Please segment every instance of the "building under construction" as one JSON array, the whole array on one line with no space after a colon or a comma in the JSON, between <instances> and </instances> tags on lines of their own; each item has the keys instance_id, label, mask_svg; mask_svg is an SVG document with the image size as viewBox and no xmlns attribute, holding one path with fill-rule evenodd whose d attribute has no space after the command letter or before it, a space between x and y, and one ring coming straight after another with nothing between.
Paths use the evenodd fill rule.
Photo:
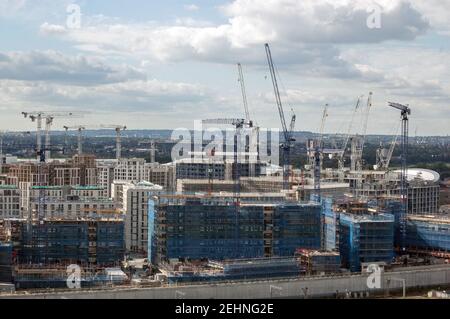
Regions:
<instances>
[{"instance_id":1,"label":"building under construction","mask_svg":"<svg viewBox=\"0 0 450 319\"><path fill-rule=\"evenodd\" d=\"M361 271L361 263L374 262L379 262L392 263L394 256L394 234L395 220L393 215L369 209L367 202L347 202L335 207L336 214L339 214L339 224L337 228L339 239L339 249L343 266L353 271Z\"/></svg>"},{"instance_id":2,"label":"building under construction","mask_svg":"<svg viewBox=\"0 0 450 319\"><path fill-rule=\"evenodd\" d=\"M18 229L20 233L15 235L18 239L18 245L14 247L17 254L19 264L74 264L83 265L87 264L102 265L116 265L123 260L124 252L124 227L123 220L113 219L61 220L52 219L35 222L23 221Z\"/></svg>"},{"instance_id":3,"label":"building under construction","mask_svg":"<svg viewBox=\"0 0 450 319\"><path fill-rule=\"evenodd\" d=\"M339 273L341 266L341 260L339 252L333 251L322 251L303 249L297 249L296 255L299 260L300 265L302 273L309 275Z\"/></svg>"},{"instance_id":4,"label":"building under construction","mask_svg":"<svg viewBox=\"0 0 450 319\"><path fill-rule=\"evenodd\" d=\"M283 278L296 277L300 275L301 271L298 259L294 257L277 257L275 258L259 258L219 261L209 261L201 263L176 263L164 264L160 266L163 274L166 275L169 283L196 282L205 281L209 282L216 281L250 280L272 278Z\"/></svg>"},{"instance_id":5,"label":"building under construction","mask_svg":"<svg viewBox=\"0 0 450 319\"><path fill-rule=\"evenodd\" d=\"M446 215L442 216L408 216L407 222L406 243L406 248L410 254L416 254L424 256L430 256L450 259L450 216Z\"/></svg>"},{"instance_id":6,"label":"building under construction","mask_svg":"<svg viewBox=\"0 0 450 319\"><path fill-rule=\"evenodd\" d=\"M0 283L4 282L8 283L12 281L12 245L9 243L2 243L0 240Z\"/></svg>"},{"instance_id":7,"label":"building under construction","mask_svg":"<svg viewBox=\"0 0 450 319\"><path fill-rule=\"evenodd\" d=\"M439 209L440 175L436 172L431 170L414 168L409 168L407 171L408 189L407 193L408 197L408 213L416 215L433 215L438 213ZM350 172L348 177L353 194L358 197L369 198L400 197L400 171L362 171L358 172Z\"/></svg>"},{"instance_id":8,"label":"building under construction","mask_svg":"<svg viewBox=\"0 0 450 319\"><path fill-rule=\"evenodd\" d=\"M236 174L236 170L239 170L239 174L241 177L260 176L264 174L267 163L259 162L253 164L247 163L238 163L236 166L233 160L227 160L223 159L217 160L211 160L207 158L190 158L186 159L182 159L175 162L176 168L176 179L207 179L211 178L219 180L231 180Z\"/></svg>"},{"instance_id":9,"label":"building under construction","mask_svg":"<svg viewBox=\"0 0 450 319\"><path fill-rule=\"evenodd\" d=\"M157 250L156 254L158 262L174 259L185 259L196 260L201 259L218 260L283 256L293 256L297 248L321 249L321 205L314 203L302 204L294 202L288 202L276 204L256 203L242 203L238 206L235 201L228 202L223 200L193 197L189 197L164 200L159 199L154 205L149 205L149 216L155 216L154 234L149 232L148 238L153 239L155 244L148 244Z\"/></svg>"}]
</instances>

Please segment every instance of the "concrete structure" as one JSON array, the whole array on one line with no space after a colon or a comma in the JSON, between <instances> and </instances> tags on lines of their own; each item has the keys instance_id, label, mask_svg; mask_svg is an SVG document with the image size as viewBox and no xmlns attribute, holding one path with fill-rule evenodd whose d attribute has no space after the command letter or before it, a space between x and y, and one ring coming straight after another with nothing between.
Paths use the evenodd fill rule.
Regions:
<instances>
[{"instance_id":1,"label":"concrete structure","mask_svg":"<svg viewBox=\"0 0 450 319\"><path fill-rule=\"evenodd\" d=\"M174 191L176 183L175 178L175 166L171 164L148 163L142 158L122 158L118 160L98 160L97 162L99 167L98 180L98 184L108 189L108 196L113 197L114 190L112 189L112 185L115 181L119 182L138 183L144 180L164 187L165 191Z\"/></svg>"},{"instance_id":2,"label":"concrete structure","mask_svg":"<svg viewBox=\"0 0 450 319\"><path fill-rule=\"evenodd\" d=\"M341 260L339 252L322 251L318 251L303 249L299 249L296 253L300 261L301 271L309 275L319 274L336 274L340 272L341 264Z\"/></svg>"},{"instance_id":3,"label":"concrete structure","mask_svg":"<svg viewBox=\"0 0 450 319\"><path fill-rule=\"evenodd\" d=\"M170 163L168 164L150 163L145 164L144 180L145 180L154 184L162 186L167 192L173 192L176 186L175 171L175 166Z\"/></svg>"},{"instance_id":4,"label":"concrete structure","mask_svg":"<svg viewBox=\"0 0 450 319\"><path fill-rule=\"evenodd\" d=\"M173 163L176 167L176 179L207 179L211 178L221 180L231 180L234 175L234 160L211 160L207 158L194 158L192 159L182 159ZM240 177L250 177L254 169L254 176L260 176L262 175L267 164L262 162L252 164L248 163L239 163L240 169Z\"/></svg>"},{"instance_id":5,"label":"concrete structure","mask_svg":"<svg viewBox=\"0 0 450 319\"><path fill-rule=\"evenodd\" d=\"M408 171L408 213L416 215L429 215L437 214L439 210L439 194L440 190L439 181L440 177L438 173L433 171L424 169L410 168ZM384 171L363 171L359 173L351 171L349 177L350 181L350 185L355 196L369 198L379 198L387 196L396 197L400 197L400 171L394 171L386 172Z\"/></svg>"},{"instance_id":6,"label":"concrete structure","mask_svg":"<svg viewBox=\"0 0 450 319\"><path fill-rule=\"evenodd\" d=\"M177 179L177 193L184 193L207 192L211 191L214 192L234 192L234 180L222 180L216 179L211 181L207 179ZM243 193L272 193L283 190L283 183L282 176L262 176L258 177L240 177L240 191ZM321 184L321 194L324 196L328 196L341 197L350 192L350 187L348 183L337 183L325 182ZM304 180L303 186L299 178L295 178L292 182L292 189L297 190L299 197L303 200L308 200L311 195L315 193L312 181Z\"/></svg>"},{"instance_id":7,"label":"concrete structure","mask_svg":"<svg viewBox=\"0 0 450 319\"><path fill-rule=\"evenodd\" d=\"M146 165L145 159L141 158L121 158L118 163L114 170L114 180L124 181L137 183L145 179L145 163Z\"/></svg>"},{"instance_id":8,"label":"concrete structure","mask_svg":"<svg viewBox=\"0 0 450 319\"><path fill-rule=\"evenodd\" d=\"M122 206L125 217L125 238L126 248L128 252L147 254L148 242L148 202L151 197L157 195L163 191L163 187L162 186L143 181L139 183L133 184L130 183L123 186Z\"/></svg>"},{"instance_id":9,"label":"concrete structure","mask_svg":"<svg viewBox=\"0 0 450 319\"><path fill-rule=\"evenodd\" d=\"M119 215L120 213L112 200L107 197L107 191L105 188L96 186L32 186L29 190L29 195L28 206L24 211L24 217L28 217L31 212L32 215L37 213L40 200L40 197L43 201L43 217L48 218L84 218L91 215L102 215L107 216L112 214Z\"/></svg>"},{"instance_id":10,"label":"concrete structure","mask_svg":"<svg viewBox=\"0 0 450 319\"><path fill-rule=\"evenodd\" d=\"M440 205L450 205L450 178L448 178L441 183L440 201Z\"/></svg>"},{"instance_id":11,"label":"concrete structure","mask_svg":"<svg viewBox=\"0 0 450 319\"><path fill-rule=\"evenodd\" d=\"M122 213L116 206L112 199L104 198L95 198L83 199L75 196L64 199L47 199L41 209L41 218L62 219L81 219L101 216L106 218L113 217L122 218ZM30 208L29 212L34 218L38 218L39 204L39 198L30 200Z\"/></svg>"},{"instance_id":12,"label":"concrete structure","mask_svg":"<svg viewBox=\"0 0 450 319\"><path fill-rule=\"evenodd\" d=\"M112 193L111 186L114 180L114 169L117 165L117 160L97 160L98 173L97 184L102 187L106 189L107 189L107 195L108 197L112 197Z\"/></svg>"},{"instance_id":13,"label":"concrete structure","mask_svg":"<svg viewBox=\"0 0 450 319\"><path fill-rule=\"evenodd\" d=\"M20 218L22 210L20 205L21 193L20 189L14 185L0 185L0 219L16 218Z\"/></svg>"},{"instance_id":14,"label":"concrete structure","mask_svg":"<svg viewBox=\"0 0 450 319\"><path fill-rule=\"evenodd\" d=\"M76 185L97 185L97 170L95 156L91 155L75 155L72 159L65 161L54 161L41 165L39 176L39 165L33 162L12 164L8 168L8 175L10 179L15 185L19 186L20 183L31 183L32 186L53 186Z\"/></svg>"},{"instance_id":15,"label":"concrete structure","mask_svg":"<svg viewBox=\"0 0 450 319\"><path fill-rule=\"evenodd\" d=\"M45 197L46 200L60 200L72 198L77 198L85 200L90 199L108 198L106 189L100 186L32 186L30 189L30 199L35 202L41 195Z\"/></svg>"}]
</instances>

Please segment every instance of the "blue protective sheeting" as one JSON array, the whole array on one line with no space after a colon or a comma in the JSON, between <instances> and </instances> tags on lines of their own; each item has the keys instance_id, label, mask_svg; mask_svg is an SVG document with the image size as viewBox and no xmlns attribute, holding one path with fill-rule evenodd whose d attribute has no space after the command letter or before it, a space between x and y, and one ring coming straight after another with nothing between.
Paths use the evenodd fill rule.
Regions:
<instances>
[{"instance_id":1,"label":"blue protective sheeting","mask_svg":"<svg viewBox=\"0 0 450 319\"><path fill-rule=\"evenodd\" d=\"M368 215L356 215L341 213L340 218L339 234L340 238L339 244L341 256L344 267L348 268L352 271L361 271L361 263L366 262L382 262L391 263L394 257L394 217L388 214Z\"/></svg>"}]
</instances>

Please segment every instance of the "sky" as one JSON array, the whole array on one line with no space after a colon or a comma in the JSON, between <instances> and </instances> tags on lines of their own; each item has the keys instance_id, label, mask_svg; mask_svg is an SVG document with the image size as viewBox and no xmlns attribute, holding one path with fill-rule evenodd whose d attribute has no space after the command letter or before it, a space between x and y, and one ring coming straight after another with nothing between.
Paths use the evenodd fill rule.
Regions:
<instances>
[{"instance_id":1,"label":"sky","mask_svg":"<svg viewBox=\"0 0 450 319\"><path fill-rule=\"evenodd\" d=\"M324 107L328 103L328 115L324 128L325 133L346 133L358 98L363 95L363 105L372 91L373 101L367 130L369 134L394 134L398 128L399 112L387 106L389 101L410 105L412 112L410 123L411 135L448 135L450 114L450 0L231 0L227 1L187 0L113 0L0 0L0 130L32 130L35 124L21 116L22 111L75 112L83 114L83 118L55 120L54 130L67 125L125 125L131 129L158 129L193 128L195 120L210 118L243 118L244 111L236 63L242 63L251 118L263 128L281 127L263 44L269 43L280 81L281 96L288 122L292 111L297 115L296 130L318 132ZM353 128L356 132L363 117L360 113Z\"/></svg>"}]
</instances>

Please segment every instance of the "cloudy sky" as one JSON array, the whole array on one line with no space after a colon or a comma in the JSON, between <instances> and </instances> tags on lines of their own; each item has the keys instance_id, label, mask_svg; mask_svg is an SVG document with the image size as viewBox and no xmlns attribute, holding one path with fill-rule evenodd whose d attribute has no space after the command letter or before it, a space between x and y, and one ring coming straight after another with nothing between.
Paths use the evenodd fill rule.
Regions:
<instances>
[{"instance_id":1,"label":"cloudy sky","mask_svg":"<svg viewBox=\"0 0 450 319\"><path fill-rule=\"evenodd\" d=\"M288 116L292 107L297 116L297 130L315 131L319 129L323 106L329 103L329 115L324 131L331 133L345 131L358 96L373 92L373 105L368 132L391 134L396 130L399 114L386 105L389 100L411 105L413 112L410 125L413 135L447 135L450 130L450 0L283 0L190 0L113 0L52 0L0 0L0 130L16 130L33 129L32 123L20 117L21 111L88 111L83 119L73 120L72 124L125 124L130 128L162 128L192 127L195 119L244 116L236 63L243 63L251 116L263 127L279 127L279 121L263 44L268 41L281 79L282 97ZM54 125L61 127L68 123L61 120Z\"/></svg>"}]
</instances>

